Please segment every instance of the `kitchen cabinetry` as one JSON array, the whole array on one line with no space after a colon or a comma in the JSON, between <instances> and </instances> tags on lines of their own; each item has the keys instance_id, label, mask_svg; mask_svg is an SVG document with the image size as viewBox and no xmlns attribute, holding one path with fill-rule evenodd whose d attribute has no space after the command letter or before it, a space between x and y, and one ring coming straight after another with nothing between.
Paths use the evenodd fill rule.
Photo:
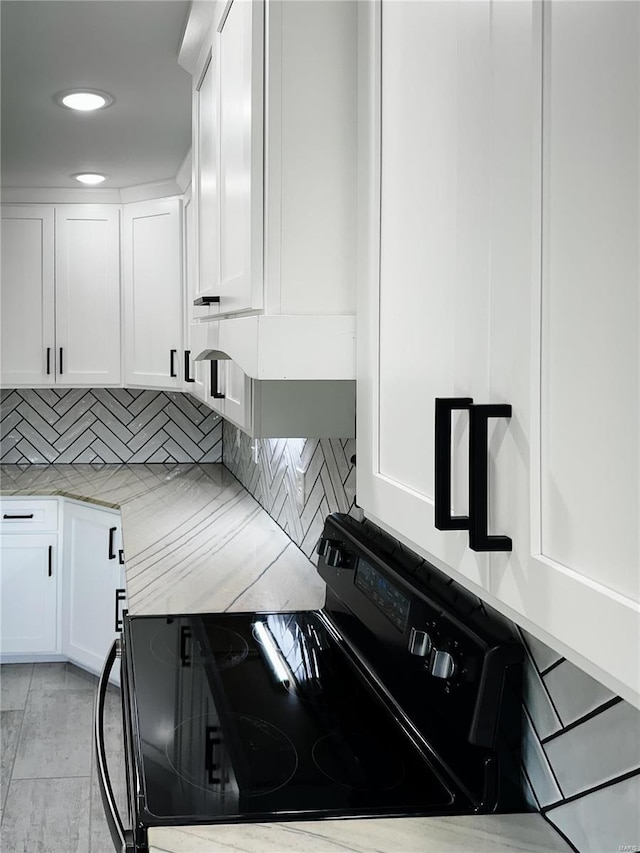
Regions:
<instances>
[{"instance_id":1,"label":"kitchen cabinetry","mask_svg":"<svg viewBox=\"0 0 640 853\"><path fill-rule=\"evenodd\" d=\"M3 658L9 656L12 660L29 659L56 656L59 652L58 611L58 594L60 571L58 539L58 504L56 500L13 500L0 501L2 539L0 549L0 597L1 601L0 646Z\"/></svg>"},{"instance_id":2,"label":"kitchen cabinetry","mask_svg":"<svg viewBox=\"0 0 640 853\"><path fill-rule=\"evenodd\" d=\"M253 437L258 438L277 437L344 438L353 437L355 430L355 381L256 380L247 375L236 362L225 357L224 336L228 327L227 321L221 320L192 326L191 346L209 359L198 363L206 365L203 401L225 418Z\"/></svg>"},{"instance_id":3,"label":"kitchen cabinetry","mask_svg":"<svg viewBox=\"0 0 640 853\"><path fill-rule=\"evenodd\" d=\"M123 226L124 364L126 385L180 390L183 384L184 368L183 338L182 219L181 202L176 197L124 205Z\"/></svg>"},{"instance_id":4,"label":"kitchen cabinetry","mask_svg":"<svg viewBox=\"0 0 640 853\"><path fill-rule=\"evenodd\" d=\"M51 385L55 380L54 368L55 350L54 285L54 212L52 207L35 205L23 206L2 205L1 300L2 304L1 337L1 365L3 385L11 387L18 386Z\"/></svg>"},{"instance_id":5,"label":"kitchen cabinetry","mask_svg":"<svg viewBox=\"0 0 640 853\"><path fill-rule=\"evenodd\" d=\"M250 2L236 0L213 10L210 28L201 34L200 48L192 55L183 47L181 62L194 76L194 183L198 253L198 298L217 300L192 308L195 321L224 315L226 354L249 376L256 379L354 379L355 371L356 71L356 4L347 2ZM295 359L278 357L283 352L296 352Z\"/></svg>"},{"instance_id":6,"label":"kitchen cabinetry","mask_svg":"<svg viewBox=\"0 0 640 853\"><path fill-rule=\"evenodd\" d=\"M3 306L2 383L9 387L58 385L93 386L117 385L120 381L120 296L119 207L104 205L16 206L3 206L2 302Z\"/></svg>"},{"instance_id":7,"label":"kitchen cabinetry","mask_svg":"<svg viewBox=\"0 0 640 853\"><path fill-rule=\"evenodd\" d=\"M367 514L630 702L640 706L640 614L638 520L638 161L638 47L640 10L633 4L427 4L383 2L380 8L361 7L364 124L363 145L362 271L359 308L358 502ZM488 532L512 537L512 551L471 551L468 530L438 530L435 525L435 398L471 399L476 404L511 404L511 416L488 421ZM446 510L467 518L470 513L468 411L454 412L451 445L451 497Z\"/></svg>"},{"instance_id":8,"label":"kitchen cabinetry","mask_svg":"<svg viewBox=\"0 0 640 853\"><path fill-rule=\"evenodd\" d=\"M67 501L65 505L64 530L64 594L62 650L68 659L95 673L100 673L110 645L121 629L122 614L125 603L124 576L120 518L118 512Z\"/></svg>"}]
</instances>

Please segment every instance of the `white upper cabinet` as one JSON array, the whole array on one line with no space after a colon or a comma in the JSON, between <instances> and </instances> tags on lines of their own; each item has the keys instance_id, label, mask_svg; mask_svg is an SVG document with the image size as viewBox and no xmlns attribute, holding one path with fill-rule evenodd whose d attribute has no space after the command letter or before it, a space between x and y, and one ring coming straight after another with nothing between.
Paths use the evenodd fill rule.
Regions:
<instances>
[{"instance_id":1,"label":"white upper cabinet","mask_svg":"<svg viewBox=\"0 0 640 853\"><path fill-rule=\"evenodd\" d=\"M120 323L120 236L119 207L111 205L7 206L2 211L2 381L5 386L40 386L53 385L96 386L117 385L121 382Z\"/></svg>"},{"instance_id":2,"label":"white upper cabinet","mask_svg":"<svg viewBox=\"0 0 640 853\"><path fill-rule=\"evenodd\" d=\"M366 514L627 700L640 707L639 452L640 412L639 349L640 8L635 4L595 3L383 3L362 5L363 114L361 243L363 247L358 332L359 360L357 496ZM436 442L435 398L456 400L449 441L446 416Z\"/></svg>"},{"instance_id":3,"label":"white upper cabinet","mask_svg":"<svg viewBox=\"0 0 640 853\"><path fill-rule=\"evenodd\" d=\"M1 364L3 385L11 387L18 386L51 385L55 380L54 363L55 351L54 284L54 209L49 206L20 206L6 205L2 207L1 298Z\"/></svg>"},{"instance_id":4,"label":"white upper cabinet","mask_svg":"<svg viewBox=\"0 0 640 853\"><path fill-rule=\"evenodd\" d=\"M180 62L192 72L194 83L194 185L199 268L194 321L222 316L227 324L226 352L248 376L261 379L353 379L355 375L355 312L357 93L357 3L344 0L329 3L313 0L233 1L216 5L196 56L183 46ZM296 354L285 359L276 355L284 351Z\"/></svg>"},{"instance_id":5,"label":"white upper cabinet","mask_svg":"<svg viewBox=\"0 0 640 853\"><path fill-rule=\"evenodd\" d=\"M219 105L219 289L222 310L230 312L263 307L262 233L263 215L263 23L264 3L245 0L233 0L226 15L218 26L215 53L217 57Z\"/></svg>"},{"instance_id":6,"label":"white upper cabinet","mask_svg":"<svg viewBox=\"0 0 640 853\"><path fill-rule=\"evenodd\" d=\"M183 382L183 301L182 218L181 201L177 198L125 204L123 222L124 363L126 385L181 390Z\"/></svg>"},{"instance_id":7,"label":"white upper cabinet","mask_svg":"<svg viewBox=\"0 0 640 853\"><path fill-rule=\"evenodd\" d=\"M538 627L538 635L626 699L640 707L640 490L640 310L640 7L634 3L547 3L519 42L530 54L533 41L537 66L535 102L541 104L542 138L538 132L534 149L535 201L533 263L523 254L518 266L513 261L515 245L527 249L527 211L522 211L519 224L504 210L505 242L512 246L503 253L493 296L501 311L493 334L492 381L496 396L514 404L514 422L494 440L505 460L492 471L495 488L494 524L513 536L513 553L492 555L492 591L518 617ZM523 183L526 175L513 173L513 182Z\"/></svg>"},{"instance_id":8,"label":"white upper cabinet","mask_svg":"<svg viewBox=\"0 0 640 853\"><path fill-rule=\"evenodd\" d=\"M58 206L56 211L56 377L59 384L94 386L117 384L121 382L120 319L120 212L118 206L81 204Z\"/></svg>"}]
</instances>

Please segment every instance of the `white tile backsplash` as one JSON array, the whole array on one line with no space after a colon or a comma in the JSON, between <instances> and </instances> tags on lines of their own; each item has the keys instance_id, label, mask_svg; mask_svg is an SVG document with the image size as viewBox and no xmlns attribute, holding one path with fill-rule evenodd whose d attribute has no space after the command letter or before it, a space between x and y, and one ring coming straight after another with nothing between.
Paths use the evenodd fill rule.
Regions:
<instances>
[{"instance_id":1,"label":"white tile backsplash","mask_svg":"<svg viewBox=\"0 0 640 853\"><path fill-rule=\"evenodd\" d=\"M544 683L549 693L564 727L579 719L613 698L614 694L601 684L570 662L565 660L556 667L543 676Z\"/></svg>"},{"instance_id":2,"label":"white tile backsplash","mask_svg":"<svg viewBox=\"0 0 640 853\"><path fill-rule=\"evenodd\" d=\"M640 767L640 712L628 703L621 700L615 705L587 720L579 726L570 729L544 744L544 749L565 796L569 797Z\"/></svg>"}]
</instances>

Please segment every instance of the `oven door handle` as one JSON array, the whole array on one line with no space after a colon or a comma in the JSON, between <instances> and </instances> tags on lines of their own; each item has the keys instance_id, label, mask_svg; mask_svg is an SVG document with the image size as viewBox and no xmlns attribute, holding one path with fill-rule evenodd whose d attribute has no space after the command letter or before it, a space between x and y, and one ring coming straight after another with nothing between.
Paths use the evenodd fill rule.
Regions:
<instances>
[{"instance_id":1,"label":"oven door handle","mask_svg":"<svg viewBox=\"0 0 640 853\"><path fill-rule=\"evenodd\" d=\"M95 749L97 760L98 778L105 815L116 851L120 853L135 853L132 830L125 830L117 808L110 779L108 774L104 736L104 709L109 676L119 652L121 639L116 639L111 646L103 667L98 686L95 712L94 735Z\"/></svg>"}]
</instances>

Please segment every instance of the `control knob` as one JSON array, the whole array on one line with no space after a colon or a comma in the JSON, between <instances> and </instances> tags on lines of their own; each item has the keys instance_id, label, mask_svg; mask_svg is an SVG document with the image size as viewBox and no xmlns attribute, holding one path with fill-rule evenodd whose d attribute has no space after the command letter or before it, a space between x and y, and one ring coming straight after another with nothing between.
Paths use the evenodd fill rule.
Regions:
<instances>
[{"instance_id":1,"label":"control knob","mask_svg":"<svg viewBox=\"0 0 640 853\"><path fill-rule=\"evenodd\" d=\"M432 676L444 679L448 679L452 677L455 672L456 667L454 659L450 653L442 650L433 650L429 666L429 670Z\"/></svg>"},{"instance_id":2,"label":"control knob","mask_svg":"<svg viewBox=\"0 0 640 853\"><path fill-rule=\"evenodd\" d=\"M327 565L338 568L343 566L346 564L347 558L345 553L338 545L331 543L333 544L328 545L325 551L324 557Z\"/></svg>"},{"instance_id":3,"label":"control knob","mask_svg":"<svg viewBox=\"0 0 640 853\"><path fill-rule=\"evenodd\" d=\"M430 637L425 631L417 630L412 627L410 634L408 648L409 652L414 655L425 657L429 654L432 645Z\"/></svg>"}]
</instances>

